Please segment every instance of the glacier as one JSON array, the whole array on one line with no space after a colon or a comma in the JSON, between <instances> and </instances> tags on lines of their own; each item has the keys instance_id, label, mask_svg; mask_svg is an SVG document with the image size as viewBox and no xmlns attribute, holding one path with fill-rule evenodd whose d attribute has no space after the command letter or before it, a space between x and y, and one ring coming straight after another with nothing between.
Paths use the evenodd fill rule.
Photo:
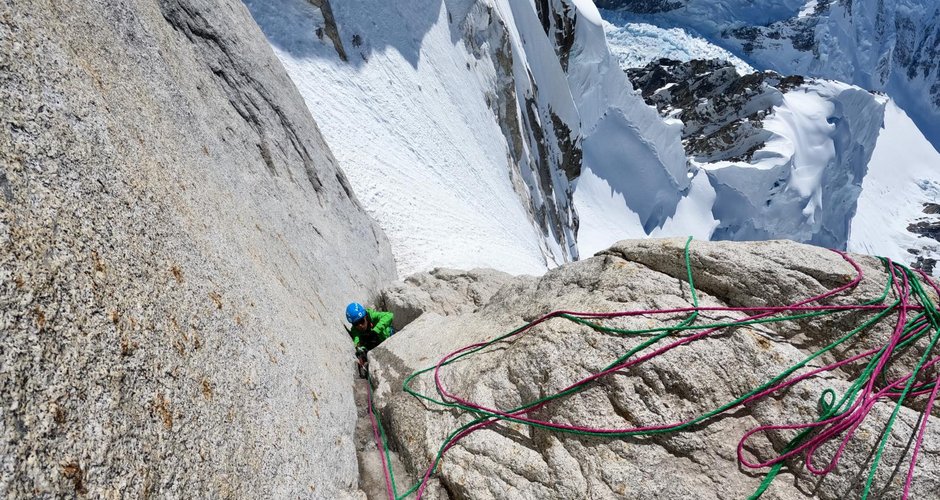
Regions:
<instances>
[{"instance_id":1,"label":"glacier","mask_svg":"<svg viewBox=\"0 0 940 500\"><path fill-rule=\"evenodd\" d=\"M711 3L694 0L596 2L611 8L630 4L635 12L601 10L587 0L447 0L429 3L415 0L376 4L362 1L244 0L300 91L361 202L389 236L400 272L407 274L439 267L490 267L516 274L539 274L559 264L593 254L620 239L688 235L703 239L789 239L837 248L868 249L905 262L937 258L930 204L937 198L936 171L940 158L902 97L871 92L852 75L830 69L791 46L800 40L780 36L784 47L752 26L820 26L851 2L723 1L714 10ZM768 90L747 105L764 110L747 125L758 133L738 150L702 155L689 145L709 141L683 135L694 121L676 109L661 115L630 82L626 70L662 57L685 60L716 58L727 60L742 79L763 79L775 59L785 74L833 74L847 80L796 77L785 91ZM896 188L903 178L908 197L900 211L881 211L885 196L872 193ZM917 152L917 161L902 169L886 160L894 147ZM707 98L696 112L697 120L722 117ZM700 124L704 135L728 123ZM861 72L867 65L850 59L846 66ZM887 225L884 213L898 216Z\"/></svg>"},{"instance_id":2,"label":"glacier","mask_svg":"<svg viewBox=\"0 0 940 500\"><path fill-rule=\"evenodd\" d=\"M648 23L661 27L686 29L733 53L758 69L773 69L784 74L796 74L844 81L866 89L886 92L915 122L936 149L940 148L940 4L932 0L765 0L754 2L742 0L673 0L667 1L599 0L597 5L616 10L604 11L604 17L616 25L632 23Z\"/></svg>"}]
</instances>

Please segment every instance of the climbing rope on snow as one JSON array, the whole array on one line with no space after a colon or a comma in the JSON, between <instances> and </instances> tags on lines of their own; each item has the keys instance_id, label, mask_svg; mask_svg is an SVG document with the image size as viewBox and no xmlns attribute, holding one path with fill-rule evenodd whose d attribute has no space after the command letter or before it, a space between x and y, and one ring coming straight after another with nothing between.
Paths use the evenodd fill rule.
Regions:
<instances>
[{"instance_id":1,"label":"climbing rope on snow","mask_svg":"<svg viewBox=\"0 0 940 500\"><path fill-rule=\"evenodd\" d=\"M940 313L924 287L925 282L939 295L940 289L925 273L917 273L882 257L889 278L880 296L859 304L832 305L821 302L855 288L863 278L862 268L843 252L835 251L854 268L856 275L850 282L821 294L784 306L750 307L699 307L693 279L688 238L684 253L692 307L667 309L602 313L590 312L555 311L489 341L469 345L447 355L433 366L415 372L404 381L403 390L417 398L442 407L463 410L475 416L472 421L454 430L443 442L420 482L399 495L390 462L387 441L380 420L374 415L370 382L369 409L390 500L401 500L414 493L420 499L431 476L448 450L468 435L503 421L513 422L538 428L579 435L612 437L643 436L686 431L734 408L752 403L817 375L867 359L865 367L840 399L833 389L826 389L820 398L818 418L812 422L760 426L745 433L738 442L737 453L739 464L752 469L771 468L751 499L763 494L788 460L802 455L810 473L822 476L834 469L849 442L879 400L891 399L897 401L883 433L862 494L863 500L869 496L875 474L902 404L909 398L924 396L928 398L920 420L902 497L908 497L928 418L937 396L940 378L926 379L927 370L940 362L940 356L930 357L940 338ZM579 393L598 380L729 328L820 317L850 311L868 312L874 315L849 332L745 394L717 408L696 417L670 424L609 429L544 421L528 415L551 402ZM606 334L648 338L616 359L599 372L575 382L558 392L507 410L486 407L451 392L442 383L440 374L445 367L497 344L522 335L541 323L556 319L564 319ZM897 321L887 344L795 376L796 372L895 313ZM746 442L756 434L771 431L798 431L777 457L761 463L748 462L743 452ZM605 326L598 321L633 316L678 315L689 315L674 325L657 328L631 330ZM885 370L906 351L925 338L928 344L909 373L889 381ZM734 321L697 325L700 312L734 312L746 314L745 318ZM816 467L814 459L821 446L843 436L835 453L824 467ZM432 372L437 395L422 394L411 386L416 377ZM657 345L671 337L679 338L661 346ZM885 302L893 291L893 302Z\"/></svg>"}]
</instances>

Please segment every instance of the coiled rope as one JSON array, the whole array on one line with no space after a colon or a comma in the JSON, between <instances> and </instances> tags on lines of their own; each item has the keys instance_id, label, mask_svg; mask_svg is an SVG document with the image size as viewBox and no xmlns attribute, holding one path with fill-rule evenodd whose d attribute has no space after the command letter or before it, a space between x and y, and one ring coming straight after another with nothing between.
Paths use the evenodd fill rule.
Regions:
<instances>
[{"instance_id":1,"label":"coiled rope","mask_svg":"<svg viewBox=\"0 0 940 500\"><path fill-rule=\"evenodd\" d=\"M737 455L740 465L754 469L771 468L750 499L759 498L768 488L787 460L802 455L808 471L816 475L826 475L834 469L851 439L878 401L891 398L897 402L885 427L861 497L867 499L881 458L902 404L910 398L927 396L927 402L921 416L903 491L903 499L908 498L917 459L924 438L927 421L937 397L940 377L927 375L927 370L940 362L940 356L931 357L940 337L940 312L925 288L924 283L940 296L940 290L930 277L881 257L889 278L880 297L855 305L827 305L820 302L856 288L863 278L862 268L843 252L833 250L854 268L856 275L849 283L787 306L749 307L699 307L689 255L692 238L688 238L684 254L693 307L608 313L554 311L490 341L468 345L447 355L433 366L415 372L404 381L403 390L416 398L447 408L460 409L475 415L475 419L453 431L444 441L419 482L400 494L390 465L388 444L381 422L374 414L370 381L368 406L376 443L383 465L387 493L389 500L402 500L414 493L420 500L430 479L446 452L462 439L476 431L504 421L576 435L615 437L651 435L686 431L736 407L752 403L814 376L867 359L867 365L840 399L833 389L826 389L819 400L819 415L815 421L795 424L765 425L747 431L738 442ZM531 418L529 414L551 402L581 392L596 381L731 327L813 318L848 311L866 311L874 315L851 331L745 394L711 411L690 419L670 424L611 429L558 423ZM556 318L562 318L607 334L651 337L615 360L599 372L584 378L553 394L508 410L487 407L450 392L441 381L441 370L450 364L525 333L537 325ZM898 318L886 344L790 378L793 374L824 354L847 342L895 312ZM776 458L758 463L748 462L743 453L746 442L757 433L799 430ZM615 317L690 314L674 326L634 330L607 327L595 322ZM903 363L899 356L924 338L928 343L909 373L892 380L887 379L886 367ZM694 326L700 312L736 312L749 314L741 320ZM411 387L415 378L432 370L437 396L422 394ZM816 467L815 457L820 446L841 437L841 443L825 467ZM691 333L658 348L653 346L668 337L687 332ZM893 301L885 302L893 291Z\"/></svg>"}]
</instances>

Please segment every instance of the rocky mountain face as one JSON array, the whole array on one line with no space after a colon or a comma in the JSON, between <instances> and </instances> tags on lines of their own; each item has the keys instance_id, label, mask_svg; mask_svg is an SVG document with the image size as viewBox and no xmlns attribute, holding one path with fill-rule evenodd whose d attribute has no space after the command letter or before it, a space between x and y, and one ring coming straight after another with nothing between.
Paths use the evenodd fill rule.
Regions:
<instances>
[{"instance_id":1,"label":"rocky mountain face","mask_svg":"<svg viewBox=\"0 0 940 500\"><path fill-rule=\"evenodd\" d=\"M696 299L701 307L759 307L792 304L852 283L858 275L862 281L822 301L826 304L859 304L881 296L889 277L883 264L873 257L852 255L859 269L832 251L790 242L693 242L690 248L691 270L697 293L690 296L682 240L623 241L593 257L549 271L544 277L516 277L485 271L461 272L440 270L415 276L383 293L392 310L414 320L370 355L377 407L396 457L412 476L419 478L448 436L477 417L456 407L440 406L402 392L402 383L412 372L430 367L462 346L486 342L556 310L601 312L685 308ZM736 446L746 431L757 427L815 422L825 410L829 390L842 398L866 363L858 360L804 379L771 397L756 400L679 432L627 437L584 436L508 422L481 428L449 446L425 498L745 498L757 489L768 469L751 470L738 464ZM535 408L527 416L555 424L618 429L672 424L701 415L741 396L804 360L809 363L790 378L886 344L901 317L894 311L849 340L806 360L874 315L869 312L852 312L727 329L695 340L600 379L578 392ZM651 337L602 331L557 317L441 368L439 383L455 398L506 411L558 392L578 380L598 372ZM785 460L784 473L772 483L762 499L856 498L864 487L871 460L895 404L881 399L856 429L833 472L821 477L808 472L801 457ZM901 406L872 484L871 497L899 497L924 395ZM929 497L940 485L940 430L928 424L909 494ZM750 463L771 460L782 452L797 431L775 428L749 438L741 452ZM629 316L595 321L604 326L639 331L678 324L687 314ZM702 311L692 325L727 323L744 318L745 311ZM911 367L928 342L921 340L887 372L895 378ZM409 382L419 394L438 399L432 370ZM824 468L837 448L832 442L816 451L815 466ZM701 332L693 330L671 335L648 350ZM936 291L929 290L929 300L937 303ZM411 486L399 481L399 492Z\"/></svg>"},{"instance_id":2,"label":"rocky mountain face","mask_svg":"<svg viewBox=\"0 0 940 500\"><path fill-rule=\"evenodd\" d=\"M626 71L633 85L642 95L647 103L655 106L663 117L680 119L683 123L682 138L687 154L699 162L728 161L750 161L755 151L764 146L772 134L763 128L763 119L772 113L773 106L783 104L782 93L805 82L801 76L785 77L772 72L759 72L740 76L731 63L721 60L693 60L686 63L668 59L661 59L641 68L631 68Z\"/></svg>"},{"instance_id":3,"label":"rocky mountain face","mask_svg":"<svg viewBox=\"0 0 940 500\"><path fill-rule=\"evenodd\" d=\"M758 65L784 73L836 79L874 90L886 91L915 119L936 148L940 149L940 129L935 125L940 119L940 29L940 7L934 2L919 0L821 0L809 3L801 0L768 0L741 5L740 0L668 2L637 2L629 0L607 0L595 2L605 8L622 9L639 14L655 14L697 29Z\"/></svg>"},{"instance_id":4,"label":"rocky mountain face","mask_svg":"<svg viewBox=\"0 0 940 500\"><path fill-rule=\"evenodd\" d=\"M648 14L672 11L681 7L687 4L688 0L594 0L594 2L599 8L612 9L622 9L641 14Z\"/></svg>"},{"instance_id":5,"label":"rocky mountain face","mask_svg":"<svg viewBox=\"0 0 940 500\"><path fill-rule=\"evenodd\" d=\"M524 27L507 25L500 12L488 2L475 2L464 18L457 21L465 44L481 59L493 61L497 85L486 99L509 145L514 173L526 183L527 193L520 193L544 237L562 250L561 261L577 260L578 256L576 241L578 218L572 202L571 182L580 175L582 154L579 123L568 113L559 114L559 109L572 109L571 103L553 103L554 93L539 90L539 76L544 75L544 68L532 68L527 60L526 48L512 43ZM575 20L567 15L572 9L561 0L536 1L537 14L545 34L559 47L570 47ZM567 56L558 60L563 68L567 68Z\"/></svg>"},{"instance_id":6,"label":"rocky mountain face","mask_svg":"<svg viewBox=\"0 0 940 500\"><path fill-rule=\"evenodd\" d=\"M362 299L396 276L388 242L360 205L297 92L242 3L228 0L130 0L66 3L36 0L0 4L0 265L0 497L299 497L342 498L357 495L357 466L351 435L355 420L350 342L337 321L347 300Z\"/></svg>"}]
</instances>

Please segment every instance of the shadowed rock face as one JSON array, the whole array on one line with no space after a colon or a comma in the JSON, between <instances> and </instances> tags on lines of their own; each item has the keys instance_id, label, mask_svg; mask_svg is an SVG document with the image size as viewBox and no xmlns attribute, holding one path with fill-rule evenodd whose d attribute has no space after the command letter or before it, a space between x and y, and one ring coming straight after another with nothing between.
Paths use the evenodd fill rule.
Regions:
<instances>
[{"instance_id":1,"label":"shadowed rock face","mask_svg":"<svg viewBox=\"0 0 940 500\"><path fill-rule=\"evenodd\" d=\"M235 0L136 0L64 3L38 0L0 4L0 313L0 498L89 496L340 498L356 494L357 473L352 435L355 413L350 381L354 375L348 338L338 323L345 302L361 299L396 275L386 239L362 210L296 91L242 4Z\"/></svg>"},{"instance_id":2,"label":"shadowed rock face","mask_svg":"<svg viewBox=\"0 0 940 500\"><path fill-rule=\"evenodd\" d=\"M405 306L426 311L370 355L378 402L393 448L412 470L423 470L450 432L472 420L471 415L417 400L401 392L402 380L415 370L432 366L442 357L466 345L493 339L557 309L604 312L688 307L692 301L685 283L684 240L623 241L591 258L552 270L541 278L444 271L414 277L385 292L390 307ZM511 423L476 432L453 446L444 458L430 497L475 498L746 498L758 487L767 469L752 472L736 464L736 445L744 432L760 425L806 422L818 418L818 399L827 387L842 395L861 368L857 363L802 382L772 398L761 400L685 432L646 437L620 438L580 437ZM739 328L691 343L609 377L582 392L538 409L533 415L540 420L597 427L618 428L679 422L703 414L744 394L842 336L869 316L842 313L831 316ZM602 369L646 338L604 334L562 319L553 319L508 342L443 368L441 382L451 392L492 408L510 409L546 396ZM785 306L851 282L856 271L835 252L790 242L772 241L751 243L692 242L691 263L700 306ZM858 498L864 484L873 451L894 405L877 403L846 449L838 468L822 480L806 471L801 460L790 460L763 499ZM870 494L882 498L899 497L909 458L910 440L920 406L902 406ZM940 431L929 425L910 495L930 497L940 484ZM827 300L835 304L855 304L881 296L887 275L878 259L854 255L865 276L853 291ZM849 344L841 345L810 364L817 367L884 344L897 320L892 315ZM768 460L778 455L794 432L774 431L749 440L744 455L751 461ZM606 325L631 329L654 328L678 323L684 316L622 318ZM703 312L695 323L716 323L742 317L734 312ZM437 397L431 373L419 376L413 386L422 393ZM835 448L823 446L815 464L822 468Z\"/></svg>"}]
</instances>

